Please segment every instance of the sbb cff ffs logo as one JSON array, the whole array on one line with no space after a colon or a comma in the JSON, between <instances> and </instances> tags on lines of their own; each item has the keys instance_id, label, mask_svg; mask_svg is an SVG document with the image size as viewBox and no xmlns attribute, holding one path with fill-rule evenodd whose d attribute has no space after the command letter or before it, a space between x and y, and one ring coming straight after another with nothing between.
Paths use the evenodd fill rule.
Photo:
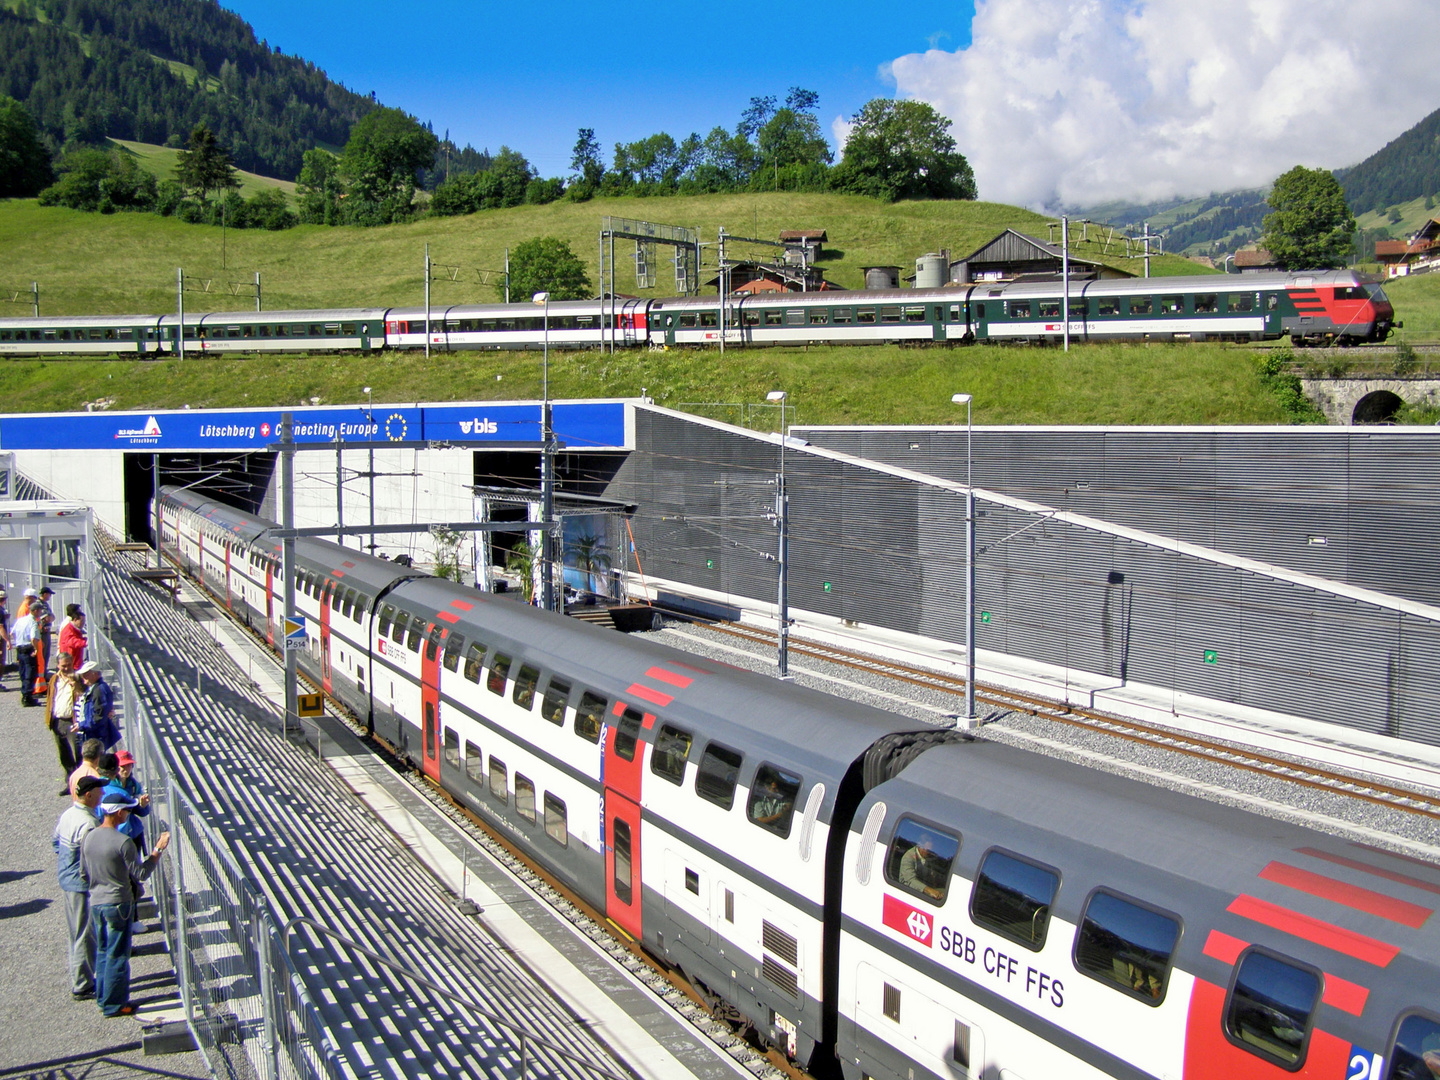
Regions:
<instances>
[{"instance_id":1,"label":"sbb cff ffs logo","mask_svg":"<svg viewBox=\"0 0 1440 1080\"><path fill-rule=\"evenodd\" d=\"M883 903L882 920L885 925L929 947L933 944L933 920L930 915L886 893Z\"/></svg>"}]
</instances>

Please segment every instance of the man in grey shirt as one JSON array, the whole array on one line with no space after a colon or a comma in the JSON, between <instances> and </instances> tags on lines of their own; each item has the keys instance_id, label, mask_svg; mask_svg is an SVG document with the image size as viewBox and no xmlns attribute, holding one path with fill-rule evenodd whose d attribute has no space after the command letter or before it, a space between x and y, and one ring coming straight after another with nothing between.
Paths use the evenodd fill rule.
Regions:
<instances>
[{"instance_id":1,"label":"man in grey shirt","mask_svg":"<svg viewBox=\"0 0 1440 1080\"><path fill-rule=\"evenodd\" d=\"M80 999L92 996L94 988L95 939L91 924L88 896L80 868L80 850L85 836L97 826L96 809L100 803L105 781L96 776L83 776L77 783L72 804L60 817L52 838L52 843L57 855L57 868L70 938L69 962L72 997Z\"/></svg>"},{"instance_id":2,"label":"man in grey shirt","mask_svg":"<svg viewBox=\"0 0 1440 1080\"><path fill-rule=\"evenodd\" d=\"M131 930L139 894L137 886L152 874L171 837L168 831L161 834L149 856L141 861L133 841L118 830L138 801L118 788L106 788L101 795L102 823L86 835L81 845L80 874L89 891L91 919L95 934L95 998L105 1016L134 1015L135 1007L129 1004Z\"/></svg>"}]
</instances>

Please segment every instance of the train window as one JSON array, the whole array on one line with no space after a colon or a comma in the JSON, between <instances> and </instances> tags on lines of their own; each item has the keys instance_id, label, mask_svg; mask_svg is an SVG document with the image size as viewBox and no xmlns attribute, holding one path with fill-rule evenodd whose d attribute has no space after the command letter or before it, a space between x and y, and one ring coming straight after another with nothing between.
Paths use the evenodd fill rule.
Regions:
<instances>
[{"instance_id":1,"label":"train window","mask_svg":"<svg viewBox=\"0 0 1440 1080\"><path fill-rule=\"evenodd\" d=\"M991 849L983 858L976 878L970 906L972 920L995 931L1032 950L1038 951L1044 946L1052 903L1059 884L1058 872L999 849Z\"/></svg>"},{"instance_id":2,"label":"train window","mask_svg":"<svg viewBox=\"0 0 1440 1080\"><path fill-rule=\"evenodd\" d=\"M680 327L684 328L688 327L692 328L697 325L697 316L693 313L686 314L682 313L679 318L679 323Z\"/></svg>"},{"instance_id":3,"label":"train window","mask_svg":"<svg viewBox=\"0 0 1440 1080\"><path fill-rule=\"evenodd\" d=\"M339 611L343 600L343 591L338 584L332 584L330 596L330 605L332 610Z\"/></svg>"},{"instance_id":4,"label":"train window","mask_svg":"<svg viewBox=\"0 0 1440 1080\"><path fill-rule=\"evenodd\" d=\"M1185 301L1183 296L1161 296L1159 300L1159 312L1163 315L1183 314L1185 310Z\"/></svg>"},{"instance_id":5,"label":"train window","mask_svg":"<svg viewBox=\"0 0 1440 1080\"><path fill-rule=\"evenodd\" d=\"M397 611L391 634L392 640L397 643L403 643L410 616L405 611Z\"/></svg>"},{"instance_id":6,"label":"train window","mask_svg":"<svg viewBox=\"0 0 1440 1080\"><path fill-rule=\"evenodd\" d=\"M1077 300L1073 299L1069 303L1070 317L1073 320L1077 319L1082 320L1086 319L1088 314L1088 301L1081 299Z\"/></svg>"},{"instance_id":7,"label":"train window","mask_svg":"<svg viewBox=\"0 0 1440 1080\"><path fill-rule=\"evenodd\" d=\"M1218 296L1215 294L1197 294L1194 299L1194 312L1197 314L1204 314L1215 313L1219 310L1218 305Z\"/></svg>"},{"instance_id":8,"label":"train window","mask_svg":"<svg viewBox=\"0 0 1440 1080\"><path fill-rule=\"evenodd\" d=\"M714 743L710 743L701 758L695 781L695 792L702 798L728 810L732 807L734 791L743 757L739 753Z\"/></svg>"},{"instance_id":9,"label":"train window","mask_svg":"<svg viewBox=\"0 0 1440 1080\"><path fill-rule=\"evenodd\" d=\"M631 865L631 831L629 823L619 818L614 818L612 828L613 850L613 886L617 901L629 906L633 900Z\"/></svg>"},{"instance_id":10,"label":"train window","mask_svg":"<svg viewBox=\"0 0 1440 1080\"><path fill-rule=\"evenodd\" d=\"M662 726L655 740L651 758L651 768L653 773L677 785L683 784L686 764L693 739L690 733L666 724Z\"/></svg>"},{"instance_id":11,"label":"train window","mask_svg":"<svg viewBox=\"0 0 1440 1080\"><path fill-rule=\"evenodd\" d=\"M492 659L489 676L487 680L487 688L490 692L499 696L504 696L512 658L497 652Z\"/></svg>"},{"instance_id":12,"label":"train window","mask_svg":"<svg viewBox=\"0 0 1440 1080\"><path fill-rule=\"evenodd\" d=\"M533 824L536 819L535 789L532 781L521 774L516 774L514 782L515 798L515 804L518 815L526 821Z\"/></svg>"},{"instance_id":13,"label":"train window","mask_svg":"<svg viewBox=\"0 0 1440 1080\"><path fill-rule=\"evenodd\" d=\"M515 679L512 697L514 703L527 711L532 708L539 677L538 669L529 665L522 665Z\"/></svg>"},{"instance_id":14,"label":"train window","mask_svg":"<svg viewBox=\"0 0 1440 1080\"><path fill-rule=\"evenodd\" d=\"M922 823L912 817L903 817L897 825L886 858L884 870L886 879L893 885L932 903L943 903L947 894L951 868L961 846L960 836Z\"/></svg>"},{"instance_id":15,"label":"train window","mask_svg":"<svg viewBox=\"0 0 1440 1080\"><path fill-rule=\"evenodd\" d=\"M808 321L809 325L828 325L827 313L825 309L819 308L811 308L808 313Z\"/></svg>"},{"instance_id":16,"label":"train window","mask_svg":"<svg viewBox=\"0 0 1440 1080\"><path fill-rule=\"evenodd\" d=\"M1403 1018L1398 1026L1390 1059L1390 1068L1387 1080L1430 1080L1440 1074L1440 1021L1426 1015L1412 1014ZM1366 1080L1377 1080L1372 1076Z\"/></svg>"},{"instance_id":17,"label":"train window","mask_svg":"<svg viewBox=\"0 0 1440 1080\"><path fill-rule=\"evenodd\" d=\"M565 802L546 792L544 799L544 828L547 835L563 847L568 844L568 834Z\"/></svg>"},{"instance_id":18,"label":"train window","mask_svg":"<svg viewBox=\"0 0 1440 1080\"><path fill-rule=\"evenodd\" d=\"M350 588L344 591L341 602L341 614L347 618L352 617L356 596L356 589Z\"/></svg>"},{"instance_id":19,"label":"train window","mask_svg":"<svg viewBox=\"0 0 1440 1080\"><path fill-rule=\"evenodd\" d=\"M982 320L986 319L986 305L983 303L977 303L975 310L975 315L978 320Z\"/></svg>"},{"instance_id":20,"label":"train window","mask_svg":"<svg viewBox=\"0 0 1440 1080\"><path fill-rule=\"evenodd\" d=\"M838 325L847 325L853 323L853 311L850 307L835 308L831 313L831 323Z\"/></svg>"},{"instance_id":21,"label":"train window","mask_svg":"<svg viewBox=\"0 0 1440 1080\"><path fill-rule=\"evenodd\" d=\"M608 704L606 699L586 690L576 710L574 729L575 733L593 743L598 741Z\"/></svg>"},{"instance_id":22,"label":"train window","mask_svg":"<svg viewBox=\"0 0 1440 1080\"><path fill-rule=\"evenodd\" d=\"M354 323L344 323L341 327L342 336L354 336L356 331Z\"/></svg>"},{"instance_id":23,"label":"train window","mask_svg":"<svg viewBox=\"0 0 1440 1080\"><path fill-rule=\"evenodd\" d=\"M1009 317L1013 319L1027 319L1032 317L1032 304L1028 301L1008 301L1007 305Z\"/></svg>"},{"instance_id":24,"label":"train window","mask_svg":"<svg viewBox=\"0 0 1440 1080\"><path fill-rule=\"evenodd\" d=\"M745 309L742 314L743 325L752 326L760 325L762 316L759 311L751 309Z\"/></svg>"},{"instance_id":25,"label":"train window","mask_svg":"<svg viewBox=\"0 0 1440 1080\"><path fill-rule=\"evenodd\" d=\"M465 638L461 635L452 632L446 642L443 658L443 664L447 670L454 672L458 671L459 657L465 645Z\"/></svg>"},{"instance_id":26,"label":"train window","mask_svg":"<svg viewBox=\"0 0 1440 1080\"><path fill-rule=\"evenodd\" d=\"M805 324L805 311L802 309L791 309L785 311L785 324L789 326L800 326Z\"/></svg>"},{"instance_id":27,"label":"train window","mask_svg":"<svg viewBox=\"0 0 1440 1080\"><path fill-rule=\"evenodd\" d=\"M908 306L903 309L905 322L921 322L925 321L925 308L922 306Z\"/></svg>"},{"instance_id":28,"label":"train window","mask_svg":"<svg viewBox=\"0 0 1440 1080\"><path fill-rule=\"evenodd\" d=\"M856 314L856 320L858 324L876 324L876 310L872 308L858 308Z\"/></svg>"},{"instance_id":29,"label":"train window","mask_svg":"<svg viewBox=\"0 0 1440 1080\"><path fill-rule=\"evenodd\" d=\"M961 305L951 305L949 309L948 321L956 323L959 323L964 321Z\"/></svg>"},{"instance_id":30,"label":"train window","mask_svg":"<svg viewBox=\"0 0 1440 1080\"><path fill-rule=\"evenodd\" d=\"M563 725L572 684L552 676L547 686L541 705L541 714L544 719L558 725Z\"/></svg>"},{"instance_id":31,"label":"train window","mask_svg":"<svg viewBox=\"0 0 1440 1080\"><path fill-rule=\"evenodd\" d=\"M324 336L339 336L340 327L339 324L325 324L324 329Z\"/></svg>"},{"instance_id":32,"label":"train window","mask_svg":"<svg viewBox=\"0 0 1440 1080\"><path fill-rule=\"evenodd\" d=\"M880 308L880 319L882 323L897 323L901 321L901 309L897 306L888 306Z\"/></svg>"},{"instance_id":33,"label":"train window","mask_svg":"<svg viewBox=\"0 0 1440 1080\"><path fill-rule=\"evenodd\" d=\"M458 770L461 765L460 751L457 731L452 728L445 728L443 738L443 754L444 762L450 767Z\"/></svg>"},{"instance_id":34,"label":"train window","mask_svg":"<svg viewBox=\"0 0 1440 1080\"><path fill-rule=\"evenodd\" d=\"M508 802L508 775L505 763L492 755L489 764L489 793L499 802L504 803Z\"/></svg>"},{"instance_id":35,"label":"train window","mask_svg":"<svg viewBox=\"0 0 1440 1080\"><path fill-rule=\"evenodd\" d=\"M1061 314L1061 305L1059 299L1044 299L1036 302L1036 306L1039 317L1044 318L1059 318Z\"/></svg>"},{"instance_id":36,"label":"train window","mask_svg":"<svg viewBox=\"0 0 1440 1080\"><path fill-rule=\"evenodd\" d=\"M432 626L427 636L425 652L425 659L432 662L436 660L441 640L442 630L437 626Z\"/></svg>"},{"instance_id":37,"label":"train window","mask_svg":"<svg viewBox=\"0 0 1440 1080\"><path fill-rule=\"evenodd\" d=\"M467 741L465 745L465 769L470 780L477 785L483 784L483 757L480 750L474 743Z\"/></svg>"},{"instance_id":38,"label":"train window","mask_svg":"<svg viewBox=\"0 0 1440 1080\"><path fill-rule=\"evenodd\" d=\"M290 333L290 328L286 325L281 325L277 324L274 328L274 337L288 337Z\"/></svg>"},{"instance_id":39,"label":"train window","mask_svg":"<svg viewBox=\"0 0 1440 1080\"><path fill-rule=\"evenodd\" d=\"M1115 316L1120 314L1120 298L1110 297L1103 298L1097 298L1097 314L1100 316Z\"/></svg>"},{"instance_id":40,"label":"train window","mask_svg":"<svg viewBox=\"0 0 1440 1080\"><path fill-rule=\"evenodd\" d=\"M1233 978L1225 1022L1226 1033L1237 1045L1293 1071L1303 1064L1311 1019L1321 991L1321 976L1317 970L1252 947L1242 955Z\"/></svg>"},{"instance_id":41,"label":"train window","mask_svg":"<svg viewBox=\"0 0 1440 1080\"><path fill-rule=\"evenodd\" d=\"M699 314L699 325L702 327L714 327L718 325L717 313L713 311L704 311Z\"/></svg>"},{"instance_id":42,"label":"train window","mask_svg":"<svg viewBox=\"0 0 1440 1080\"><path fill-rule=\"evenodd\" d=\"M310 324L308 328L309 337L323 337L323 327L319 324Z\"/></svg>"},{"instance_id":43,"label":"train window","mask_svg":"<svg viewBox=\"0 0 1440 1080\"><path fill-rule=\"evenodd\" d=\"M643 721L643 714L633 707L626 707L618 726L614 745L616 754L624 760L633 762L636 753Z\"/></svg>"},{"instance_id":44,"label":"train window","mask_svg":"<svg viewBox=\"0 0 1440 1080\"><path fill-rule=\"evenodd\" d=\"M464 676L467 680L478 684L483 666L484 654L484 648L478 643L472 643L466 654Z\"/></svg>"},{"instance_id":45,"label":"train window","mask_svg":"<svg viewBox=\"0 0 1440 1080\"><path fill-rule=\"evenodd\" d=\"M1129 298L1129 313L1133 315L1148 315L1152 313L1153 309L1153 298L1148 296L1142 297L1133 297Z\"/></svg>"},{"instance_id":46,"label":"train window","mask_svg":"<svg viewBox=\"0 0 1440 1080\"><path fill-rule=\"evenodd\" d=\"M1232 294L1228 297L1228 311L1233 312L1251 312L1254 308L1254 295L1250 293Z\"/></svg>"},{"instance_id":47,"label":"train window","mask_svg":"<svg viewBox=\"0 0 1440 1080\"><path fill-rule=\"evenodd\" d=\"M1179 919L1100 889L1088 900L1076 937L1073 960L1078 970L1100 981L1116 987L1151 1006L1159 1006L1164 998L1172 954L1180 932Z\"/></svg>"},{"instance_id":48,"label":"train window","mask_svg":"<svg viewBox=\"0 0 1440 1080\"><path fill-rule=\"evenodd\" d=\"M419 652L421 639L424 632L425 624L423 619L418 616L412 616L405 647L414 654Z\"/></svg>"},{"instance_id":49,"label":"train window","mask_svg":"<svg viewBox=\"0 0 1440 1080\"><path fill-rule=\"evenodd\" d=\"M793 817L794 808L802 779L797 775L768 764L761 764L757 769L752 783L747 809L747 816L751 822L780 836L788 838Z\"/></svg>"}]
</instances>

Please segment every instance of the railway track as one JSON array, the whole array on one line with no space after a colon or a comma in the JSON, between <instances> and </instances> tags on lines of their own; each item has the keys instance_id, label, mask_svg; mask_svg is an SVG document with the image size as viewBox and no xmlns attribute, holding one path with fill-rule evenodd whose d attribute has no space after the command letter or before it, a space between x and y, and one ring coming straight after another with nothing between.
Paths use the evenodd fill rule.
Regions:
<instances>
[{"instance_id":1,"label":"railway track","mask_svg":"<svg viewBox=\"0 0 1440 1080\"><path fill-rule=\"evenodd\" d=\"M1401 786L1383 780L1328 769L1291 758L1277 756L1178 731L977 682L975 696L977 703L1038 717L1210 762L1440 821L1440 795ZM965 697L965 679L815 641L789 637L788 653L859 670L930 690ZM714 631L750 642L775 647L777 633L758 626L721 622L706 624Z\"/></svg>"}]
</instances>

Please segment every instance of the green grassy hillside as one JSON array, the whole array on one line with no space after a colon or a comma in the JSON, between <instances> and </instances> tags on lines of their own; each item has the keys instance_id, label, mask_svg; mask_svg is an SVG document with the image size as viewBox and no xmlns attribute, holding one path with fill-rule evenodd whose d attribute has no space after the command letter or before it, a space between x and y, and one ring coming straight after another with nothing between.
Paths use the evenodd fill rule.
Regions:
<instances>
[{"instance_id":1,"label":"green grassy hillside","mask_svg":"<svg viewBox=\"0 0 1440 1080\"><path fill-rule=\"evenodd\" d=\"M44 313L75 314L165 311L173 309L176 266L194 277L237 281L260 269L267 309L415 304L423 301L423 251L428 242L435 263L460 267L459 282L437 281L432 291L434 305L495 301L495 289L479 282L477 271L503 269L506 249L534 236L552 234L566 239L587 265L597 288L598 236L601 215L625 216L699 228L712 243L720 226L733 234L775 237L781 229L822 228L829 232L827 276L844 287L860 287L864 266L894 264L913 270L915 257L946 246L955 257L967 254L1009 226L1045 238L1047 219L1019 208L990 203L922 202L887 205L860 197L779 193L644 199L615 199L521 207L370 229L305 226L280 232L228 230L226 269L221 268L221 230L146 214L95 215L18 200L0 203L0 283L40 281ZM633 244L616 241L617 291L634 294ZM1094 241L1075 252L1141 273L1140 260L1124 260ZM1164 274L1205 272L1189 260L1167 255L1153 260L1152 273ZM673 295L673 275L665 250L660 248L659 286L640 295ZM743 257L743 250L731 246L730 257ZM707 249L707 264L714 266L714 249Z\"/></svg>"},{"instance_id":2,"label":"green grassy hillside","mask_svg":"<svg viewBox=\"0 0 1440 1080\"><path fill-rule=\"evenodd\" d=\"M121 148L135 158L140 166L160 180L174 180L179 151L178 149L119 139L109 139L110 143ZM276 179L237 169L237 177L240 182L239 193L247 198L262 190L278 189L293 197L296 185L292 182Z\"/></svg>"}]
</instances>

